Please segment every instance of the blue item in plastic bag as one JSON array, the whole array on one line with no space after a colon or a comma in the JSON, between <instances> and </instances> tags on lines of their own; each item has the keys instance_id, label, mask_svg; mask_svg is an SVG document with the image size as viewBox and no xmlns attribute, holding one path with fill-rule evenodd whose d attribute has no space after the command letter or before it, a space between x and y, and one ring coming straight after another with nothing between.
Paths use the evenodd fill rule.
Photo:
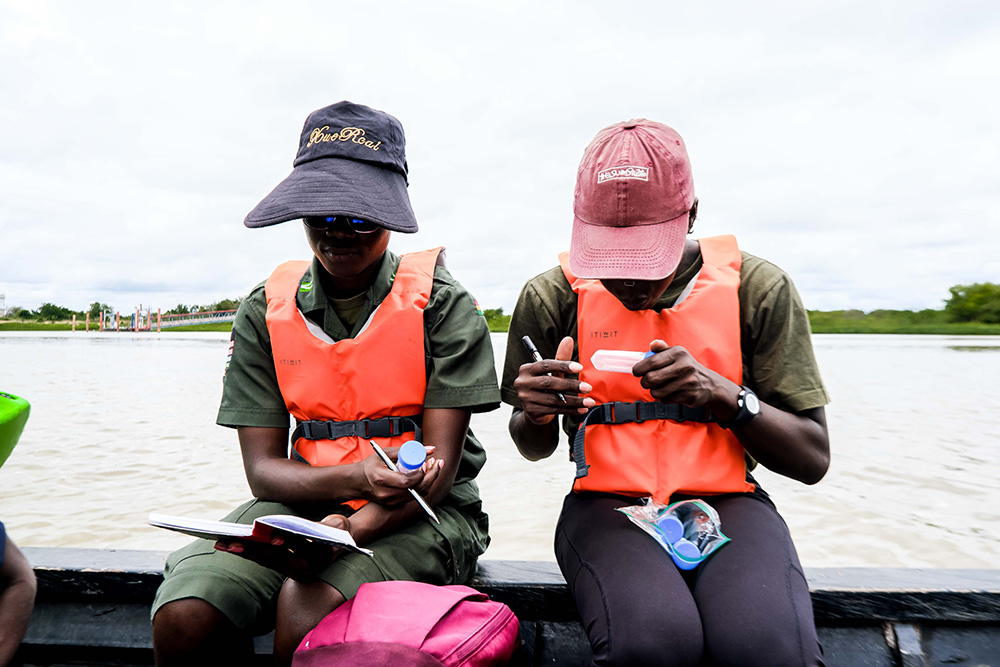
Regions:
<instances>
[{"instance_id":1,"label":"blue item in plastic bag","mask_svg":"<svg viewBox=\"0 0 1000 667\"><path fill-rule=\"evenodd\" d=\"M687 500L674 503L668 506L646 499L645 503L616 509L628 516L630 520L658 541L668 553L678 568L685 570L694 569L718 549L731 540L721 532L721 523L716 510L701 500Z\"/></svg>"}]
</instances>

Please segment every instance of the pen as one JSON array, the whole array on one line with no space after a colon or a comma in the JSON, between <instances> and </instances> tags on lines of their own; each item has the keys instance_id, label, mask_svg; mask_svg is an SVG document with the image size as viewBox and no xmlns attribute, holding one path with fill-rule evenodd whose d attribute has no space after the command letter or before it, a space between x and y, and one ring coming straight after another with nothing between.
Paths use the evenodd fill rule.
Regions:
<instances>
[{"instance_id":1,"label":"pen","mask_svg":"<svg viewBox=\"0 0 1000 667\"><path fill-rule=\"evenodd\" d=\"M524 345L527 349L532 357L533 361L538 362L543 361L543 359L530 337L526 335L521 338ZM563 403L566 403L566 397L561 393L556 391L556 394ZM546 375L552 376L551 372Z\"/></svg>"},{"instance_id":2,"label":"pen","mask_svg":"<svg viewBox=\"0 0 1000 667\"><path fill-rule=\"evenodd\" d=\"M378 456L389 469L395 472L399 472L398 468L379 445L374 441L370 439L370 443ZM413 488L407 489L415 500L428 515L432 519L437 523L441 523L431 508L420 496Z\"/></svg>"}]
</instances>

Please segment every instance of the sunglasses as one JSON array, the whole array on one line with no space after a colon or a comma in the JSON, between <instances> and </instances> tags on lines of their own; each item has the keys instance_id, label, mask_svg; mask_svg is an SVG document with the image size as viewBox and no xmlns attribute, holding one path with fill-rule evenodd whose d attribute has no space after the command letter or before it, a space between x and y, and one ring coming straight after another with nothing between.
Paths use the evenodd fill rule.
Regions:
<instances>
[{"instance_id":1,"label":"sunglasses","mask_svg":"<svg viewBox=\"0 0 1000 667\"><path fill-rule=\"evenodd\" d=\"M364 234L375 232L381 228L377 223L354 217L337 215L339 216L311 217L307 217L303 218L304 224L310 228L316 230L329 231L333 229L337 226L344 227L355 233Z\"/></svg>"}]
</instances>

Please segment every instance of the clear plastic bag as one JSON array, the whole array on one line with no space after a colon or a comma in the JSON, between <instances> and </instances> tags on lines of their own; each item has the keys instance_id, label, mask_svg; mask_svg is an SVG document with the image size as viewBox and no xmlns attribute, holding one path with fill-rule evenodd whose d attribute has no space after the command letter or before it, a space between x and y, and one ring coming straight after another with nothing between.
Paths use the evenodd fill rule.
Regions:
<instances>
[{"instance_id":1,"label":"clear plastic bag","mask_svg":"<svg viewBox=\"0 0 1000 667\"><path fill-rule=\"evenodd\" d=\"M663 546L679 569L689 570L695 568L717 550L731 540L721 532L721 523L717 511L700 499L678 501L668 506L646 499L645 504L616 508Z\"/></svg>"}]
</instances>

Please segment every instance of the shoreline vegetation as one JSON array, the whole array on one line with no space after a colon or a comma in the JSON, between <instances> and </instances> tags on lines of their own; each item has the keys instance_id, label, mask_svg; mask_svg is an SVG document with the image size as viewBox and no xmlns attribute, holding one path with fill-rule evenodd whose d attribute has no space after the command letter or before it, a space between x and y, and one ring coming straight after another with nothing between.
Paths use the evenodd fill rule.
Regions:
<instances>
[{"instance_id":1,"label":"shoreline vegetation","mask_svg":"<svg viewBox=\"0 0 1000 667\"><path fill-rule=\"evenodd\" d=\"M816 334L912 334L935 335L1000 335L1000 285L989 283L977 283L970 285L956 285L949 289L951 295L942 309L904 310L877 310L866 312L859 310L807 311L812 331ZM82 332L87 311L73 311L46 302L36 311L10 307L5 317L0 317L0 331L68 331L72 329L72 317L76 315L76 328ZM236 309L241 299L225 300L205 306L187 306L180 304L164 314L183 314ZM491 332L507 332L511 318L502 308L481 310ZM197 332L201 331L230 332L231 322L216 322L189 326L173 327L162 331ZM90 309L91 329L97 330L96 322L102 312L110 313L114 310L105 304L93 303Z\"/></svg>"},{"instance_id":2,"label":"shoreline vegetation","mask_svg":"<svg viewBox=\"0 0 1000 667\"><path fill-rule=\"evenodd\" d=\"M845 311L808 311L812 334L904 334L927 335L1000 335L1000 324L977 322L955 322L926 320L911 316L920 314L912 311L874 311L870 313L849 310ZM0 319L0 331L72 331L71 321L46 322ZM232 327L231 322L222 322L162 329L162 333L185 332L230 332ZM511 315L499 315L486 318L491 332L507 332ZM84 334L84 327L78 320L76 330ZM98 328L91 323L91 331L96 332Z\"/></svg>"},{"instance_id":3,"label":"shoreline vegetation","mask_svg":"<svg viewBox=\"0 0 1000 667\"><path fill-rule=\"evenodd\" d=\"M0 318L0 332L7 331L73 331L72 321L39 322L33 321L13 321ZM230 332L232 328L232 322L224 322L199 325L183 326L164 328L161 332L145 330L139 330L140 334L159 333L188 332ZM85 325L78 321L76 325L76 331L80 333L87 333ZM99 327L92 323L90 327L90 333L99 333ZM123 327L121 333L132 332ZM114 328L106 330L112 332Z\"/></svg>"}]
</instances>

